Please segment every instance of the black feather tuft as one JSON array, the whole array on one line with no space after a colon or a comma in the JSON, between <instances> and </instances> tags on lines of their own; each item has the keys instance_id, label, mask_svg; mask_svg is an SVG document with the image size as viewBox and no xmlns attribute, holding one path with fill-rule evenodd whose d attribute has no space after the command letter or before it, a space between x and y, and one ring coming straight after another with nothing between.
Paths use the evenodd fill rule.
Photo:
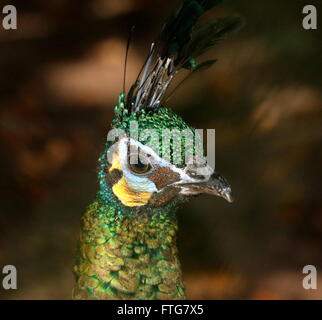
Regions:
<instances>
[{"instance_id":1,"label":"black feather tuft","mask_svg":"<svg viewBox=\"0 0 322 320\"><path fill-rule=\"evenodd\" d=\"M204 25L196 26L198 19L208 10L222 2L222 0L185 0L178 12L170 17L164 26L158 39L157 44L152 44L150 53L136 81L130 89L124 102L124 107L130 112L139 112L144 109L157 109L164 101L165 94L172 80L178 71L183 68L188 70L192 73L206 69L212 66L217 60L209 60L198 63L196 59L216 44L233 32L238 30L243 24L243 19L238 16L233 16L219 19ZM181 82L178 87L183 83Z\"/></svg>"},{"instance_id":2,"label":"black feather tuft","mask_svg":"<svg viewBox=\"0 0 322 320\"><path fill-rule=\"evenodd\" d=\"M207 51L216 44L223 40L232 33L238 31L242 27L243 23L243 19L239 16L231 16L223 18L214 21L208 24L196 27L193 31L191 37L190 41L185 45L179 53L179 55L176 60L175 64L180 65L184 67L190 69L186 66L190 59L195 59Z\"/></svg>"},{"instance_id":3,"label":"black feather tuft","mask_svg":"<svg viewBox=\"0 0 322 320\"><path fill-rule=\"evenodd\" d=\"M161 32L160 39L164 44L163 48L161 52L161 57L168 57L180 52L182 48L186 43L190 41L191 35L192 30L198 19L208 10L212 8L222 2L222 0L185 0L180 10L176 14L171 16Z\"/></svg>"}]
</instances>

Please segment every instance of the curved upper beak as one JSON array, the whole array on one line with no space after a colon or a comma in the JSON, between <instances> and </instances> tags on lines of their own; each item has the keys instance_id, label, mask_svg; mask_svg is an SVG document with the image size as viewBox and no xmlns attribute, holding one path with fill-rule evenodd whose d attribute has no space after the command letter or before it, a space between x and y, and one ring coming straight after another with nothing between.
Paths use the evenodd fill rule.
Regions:
<instances>
[{"instance_id":1,"label":"curved upper beak","mask_svg":"<svg viewBox=\"0 0 322 320\"><path fill-rule=\"evenodd\" d=\"M223 198L229 202L229 203L233 203L233 198L231 188L229 184L225 178L216 172L214 172L207 181L204 180L199 182L189 183L180 185L184 190L182 193L186 195L196 195L204 193L218 196Z\"/></svg>"},{"instance_id":2,"label":"curved upper beak","mask_svg":"<svg viewBox=\"0 0 322 320\"><path fill-rule=\"evenodd\" d=\"M201 183L201 191L204 193L212 194L223 198L229 202L230 203L232 203L234 199L233 199L231 187L230 186L226 179L222 176L215 172L210 176L210 177L208 181L207 182Z\"/></svg>"}]
</instances>

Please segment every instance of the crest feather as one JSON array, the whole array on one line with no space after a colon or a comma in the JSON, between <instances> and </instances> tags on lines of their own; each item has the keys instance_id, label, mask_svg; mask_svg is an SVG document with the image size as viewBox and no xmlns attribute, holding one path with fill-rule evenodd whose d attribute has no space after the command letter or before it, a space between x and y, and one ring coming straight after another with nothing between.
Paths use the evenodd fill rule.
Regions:
<instances>
[{"instance_id":1,"label":"crest feather","mask_svg":"<svg viewBox=\"0 0 322 320\"><path fill-rule=\"evenodd\" d=\"M138 78L132 86L127 94L123 93L122 98L119 105L119 109L126 110L126 114L136 113L145 110L154 110L159 108L164 101L165 94L172 80L180 69L185 69L192 73L192 72L206 69L212 66L216 60L209 60L198 63L196 59L228 35L237 30L243 25L243 19L238 16L232 16L215 20L205 25L198 26L196 24L199 18L206 12L222 1L220 0L185 0L177 13L170 16L167 22L164 26L160 34L157 42L152 44L150 51L142 70Z\"/></svg>"}]
</instances>

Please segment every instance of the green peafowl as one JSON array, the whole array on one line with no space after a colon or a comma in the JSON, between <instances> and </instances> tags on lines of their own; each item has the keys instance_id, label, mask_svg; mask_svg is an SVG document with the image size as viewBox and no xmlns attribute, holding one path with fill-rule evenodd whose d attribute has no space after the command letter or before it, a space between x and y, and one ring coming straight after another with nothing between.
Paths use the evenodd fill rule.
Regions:
<instances>
[{"instance_id":1,"label":"green peafowl","mask_svg":"<svg viewBox=\"0 0 322 320\"><path fill-rule=\"evenodd\" d=\"M208 165L203 165L203 169L198 171L203 152L197 132L170 109L164 107L168 87L177 72L186 69L190 74L211 67L217 60L209 60L199 63L196 59L215 44L240 27L242 23L241 18L237 16L228 17L216 20L204 25L196 25L198 18L221 1L219 0L185 0L180 9L167 20L156 42L151 47L149 54L137 79L127 92L120 94L111 126L113 134L109 134L104 150L98 161L99 190L96 199L88 208L83 218L76 262L74 269L76 283L73 292L73 299L185 299L185 291L181 273L176 242L177 223L176 216L176 208L191 196L206 193L221 197L232 202L231 189L227 181ZM186 161L184 148L179 148L181 144L187 146L188 139L195 141L185 149L192 151L192 156ZM175 144L173 133L177 136L183 131L192 137L182 136L179 144Z\"/></svg>"}]
</instances>

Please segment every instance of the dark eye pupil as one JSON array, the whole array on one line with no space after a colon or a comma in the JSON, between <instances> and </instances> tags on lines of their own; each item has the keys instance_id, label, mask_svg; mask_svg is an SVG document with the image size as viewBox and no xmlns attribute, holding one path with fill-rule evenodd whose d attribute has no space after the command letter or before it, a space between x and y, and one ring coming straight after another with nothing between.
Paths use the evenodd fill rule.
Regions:
<instances>
[{"instance_id":1,"label":"dark eye pupil","mask_svg":"<svg viewBox=\"0 0 322 320\"><path fill-rule=\"evenodd\" d=\"M145 164L140 161L139 159L138 162L134 164L130 164L130 168L133 172L138 173L145 173L149 171L151 167L149 164Z\"/></svg>"}]
</instances>

